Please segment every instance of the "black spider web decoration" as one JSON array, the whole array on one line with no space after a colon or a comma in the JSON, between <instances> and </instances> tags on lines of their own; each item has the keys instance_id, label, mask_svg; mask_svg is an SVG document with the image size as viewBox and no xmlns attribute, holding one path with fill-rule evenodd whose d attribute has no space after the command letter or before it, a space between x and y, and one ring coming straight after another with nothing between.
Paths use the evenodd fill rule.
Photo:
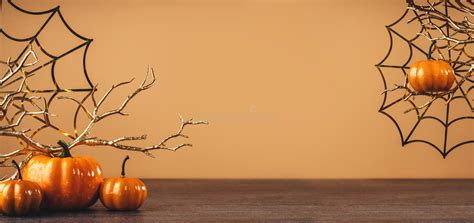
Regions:
<instances>
[{"instance_id":1,"label":"black spider web decoration","mask_svg":"<svg viewBox=\"0 0 474 223\"><path fill-rule=\"evenodd\" d=\"M23 73L28 77L34 76L39 71L50 67L50 73L54 88L48 89L32 89L27 86L28 90L28 94L36 94L51 93L51 95L47 101L46 107L49 107L58 94L65 92L84 92L87 94L82 100L83 103L96 89L89 77L86 65L86 58L89 47L93 40L85 37L77 33L67 22L62 14L59 6L45 11L29 11L22 8L15 4L12 0L8 0L6 4L23 13L35 16L47 16L45 21L33 35L25 38L19 38L11 35L0 26L0 34L12 41L21 43L25 43L25 47L19 52L16 58L12 58L11 63L17 64L23 54L34 45L37 48L45 55L49 57L47 61ZM38 37L42 34L45 29L56 16L62 24L72 35L78 38L81 42L80 44L57 55L55 55L43 47ZM87 83L87 86L82 88L68 88L61 86L57 81L55 70L56 64L69 55L82 49L83 49L82 62L82 66L84 77ZM77 136L77 123L80 107L78 107L75 112L74 117L74 134L68 133L52 123L51 122L47 113L44 117L34 116L32 117L44 125L33 131L31 137L37 134L44 129L51 128L72 139ZM22 77L17 77L1 87L7 87L21 81ZM0 93L9 93L9 91L2 91L0 88ZM0 10L2 10L2 1L0 0ZM12 105L18 109L21 107L17 105ZM20 144L24 145L21 141Z\"/></svg>"},{"instance_id":2,"label":"black spider web decoration","mask_svg":"<svg viewBox=\"0 0 474 223\"><path fill-rule=\"evenodd\" d=\"M470 139L455 143L451 146L448 145L450 137L449 130L455 123L464 122L470 122L472 127L473 115L473 99L469 94L474 87L472 78L474 55L470 55L469 47L474 46L473 29L463 32L456 28L450 13L460 13L467 18L472 18L474 10L467 5L473 6L470 1L465 3L458 0L453 1L447 0L439 0L434 3L425 0L425 4L415 4L413 0L407 0L408 6L402 16L394 22L386 26L390 40L389 50L382 60L376 66L384 83L383 101L378 111L388 117L396 126L400 136L402 146L414 143L422 143L430 146L440 153L444 158L457 149L474 142L470 133ZM414 58L415 52L428 57L428 50L416 43L424 38L427 42L435 40L441 44L436 44L435 49L437 54L454 68L456 80L453 93L434 98L432 95L416 96L420 98L433 98L432 102L442 100L445 105L445 111L443 116L430 115L426 113L432 108L433 102L423 107L416 104L414 100L408 99L404 96L389 101L388 96L396 90L401 91L401 89L391 89L391 86L387 86L387 81L393 76L393 70L397 70L403 74L406 87L408 77L407 72L411 63L424 58ZM415 139L414 134L422 121L432 120L442 126L444 131L442 145L434 143L432 139ZM409 105L418 117L406 135L404 134L397 118L386 110L401 105ZM407 60L401 64L391 64L387 62L395 46L395 39L406 43L409 49ZM398 31L395 26L404 23L417 23L420 27L419 33L412 38L407 38ZM453 101L464 101L467 105L466 116L451 118L450 113L454 106ZM458 36L466 37L465 41L459 41ZM435 17L429 18L430 13L437 13ZM467 20L466 26L472 26L472 23Z\"/></svg>"}]
</instances>

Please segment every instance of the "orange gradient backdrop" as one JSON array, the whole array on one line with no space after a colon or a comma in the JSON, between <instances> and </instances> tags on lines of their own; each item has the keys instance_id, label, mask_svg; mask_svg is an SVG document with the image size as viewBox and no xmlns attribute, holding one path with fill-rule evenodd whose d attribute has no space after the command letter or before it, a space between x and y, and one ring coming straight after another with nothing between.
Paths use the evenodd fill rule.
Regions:
<instances>
[{"instance_id":1,"label":"orange gradient backdrop","mask_svg":"<svg viewBox=\"0 0 474 223\"><path fill-rule=\"evenodd\" d=\"M134 100L126 110L132 116L112 118L98 125L93 134L108 138L148 133L149 139L139 145L155 143L176 130L179 123L178 115L210 121L210 126L189 127L186 132L191 138L180 142L192 142L195 146L175 152L155 151L155 160L139 153L126 152L104 147L79 147L72 151L75 156L92 155L102 164L106 176L119 175L122 158L127 154L131 156L128 166L128 175L146 178L474 178L474 152L472 144L454 152L444 159L434 149L422 144L411 144L402 148L397 130L388 118L377 112L382 100L383 83L374 64L380 61L388 50L389 40L385 25L395 21L405 10L405 1L356 0L352 1L306 0L231 0L227 1L205 0L114 1L110 0L62 1L28 1L15 1L23 8L34 11L44 10L60 5L64 17L78 33L94 39L87 56L87 67L93 82L99 85L99 96L114 83L137 77L137 82L114 93L106 108L116 107L144 76L149 63L158 73L158 84ZM43 17L25 16L13 10L3 2L2 25L7 31L18 36L34 31ZM58 64L59 81L65 86L84 86L79 53ZM55 21L43 37L45 47L56 53L79 42L62 29ZM61 124L71 124L69 113L74 104L64 101L56 101L51 110L60 115L54 119ZM450 132L455 139L472 138L474 126L470 123ZM394 60L402 61L408 52L402 43L394 49ZM2 138L0 144L2 153L16 147L15 140ZM47 87L51 80L46 72L30 83ZM417 132L420 136L436 136L437 129L426 125ZM46 143L54 144L59 136L46 132L40 138ZM15 50L2 40L2 60ZM458 109L458 113L470 114L467 110ZM419 29L407 28L408 32L415 33ZM407 114L405 120L413 120L412 114ZM11 170L2 169L2 174Z\"/></svg>"}]
</instances>

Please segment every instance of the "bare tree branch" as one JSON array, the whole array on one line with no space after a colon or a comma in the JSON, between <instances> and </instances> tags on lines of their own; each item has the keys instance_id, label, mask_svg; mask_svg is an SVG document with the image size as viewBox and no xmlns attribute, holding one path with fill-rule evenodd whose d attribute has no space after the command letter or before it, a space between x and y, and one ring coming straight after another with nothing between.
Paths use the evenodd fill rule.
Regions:
<instances>
[{"instance_id":1,"label":"bare tree branch","mask_svg":"<svg viewBox=\"0 0 474 223\"><path fill-rule=\"evenodd\" d=\"M75 102L81 104L80 106L84 108L83 110L90 116L90 121L86 127L78 137L69 144L70 149L80 145L95 146L108 146L123 150L142 152L148 156L155 157L149 152L153 150L168 150L175 151L183 147L192 146L191 144L185 143L170 147L166 144L173 139L181 137L184 138L189 138L182 133L186 126L193 125L209 124L204 121L193 121L193 119L185 120L180 116L181 125L177 132L165 138L158 144L146 147L141 147L122 144L120 142L129 141L144 140L148 137L144 135L138 137L126 136L111 140L107 140L94 137L89 137L91 131L95 125L95 124L108 117L115 115L128 115L123 112L131 100L140 93L152 87L156 82L156 77L152 68L148 67L147 75L136 90L131 94L127 96L120 106L115 109L100 113L99 112L100 108L112 92L119 87L132 83L133 79L129 81L123 82L112 86L102 97L98 102L94 102L94 107L90 113L77 99ZM151 76L151 81L147 80ZM93 101L95 97L93 92Z\"/></svg>"},{"instance_id":2,"label":"bare tree branch","mask_svg":"<svg viewBox=\"0 0 474 223\"><path fill-rule=\"evenodd\" d=\"M8 66L9 72L6 73L3 78L0 79L0 86L1 86L13 76L21 70L21 69L35 65L39 60L36 55L34 51L31 49L31 45L30 44L29 48L24 54L22 58L18 64L14 63L13 65L11 62L11 58L9 57L6 62L1 61ZM34 61L30 63L27 63L27 61L30 56L34 57Z\"/></svg>"},{"instance_id":3,"label":"bare tree branch","mask_svg":"<svg viewBox=\"0 0 474 223\"><path fill-rule=\"evenodd\" d=\"M35 65L38 61L37 56L30 47L21 58L14 62L10 60L0 62L7 65L8 69L5 75L0 80L0 90L11 84L10 80L13 78L20 80L18 87L11 91L0 91L5 93L0 99L0 120L7 123L0 125L0 137L5 137L16 138L20 143L20 148L14 150L0 155L0 167L7 167L12 165L5 162L15 157L22 156L26 156L20 164L20 168L24 166L32 156L39 154L43 154L51 156L58 156L62 150L62 146L56 145L56 146L44 144L33 138L40 131L47 128L51 128L72 139L72 142L67 146L71 149L80 145L91 146L106 146L122 150L134 151L143 153L151 157L155 157L150 152L154 150L165 150L176 151L181 148L192 145L188 143L183 143L172 146L167 145L174 139L179 138L189 138L182 133L187 126L195 125L208 124L207 122L201 121L186 120L179 116L181 123L177 132L164 138L157 144L145 147L122 144L125 143L146 139L148 135L134 136L125 136L110 140L101 139L97 137L91 136L91 132L97 123L109 117L117 115L123 116L127 115L124 111L131 101L142 92L151 88L156 82L156 77L152 68L149 66L145 78L133 92L125 98L117 108L102 112L101 108L113 92L120 87L128 85L132 83L134 79L113 85L98 101L96 95L97 84L90 94L80 100L70 96L60 96L56 99L73 101L77 106L77 110L75 115L77 116L78 112L82 112L88 117L88 122L85 128L79 132L76 128L73 134L69 134L50 123L49 116L55 116L49 112L49 105L44 98L32 95L33 92L28 91L27 80L28 78L23 69L27 67ZM29 116L39 119L38 116L44 116L40 120L44 125L30 132L30 129L18 130L24 119ZM43 99L44 105L40 106L35 101L39 99ZM87 108L86 102L91 99L92 108ZM14 179L16 174L1 179ZM34 57L34 62L27 62L30 57ZM74 126L76 127L76 117L74 120ZM15 75L22 75L19 79ZM26 104L30 105L27 109ZM30 109L36 109L34 112Z\"/></svg>"}]
</instances>

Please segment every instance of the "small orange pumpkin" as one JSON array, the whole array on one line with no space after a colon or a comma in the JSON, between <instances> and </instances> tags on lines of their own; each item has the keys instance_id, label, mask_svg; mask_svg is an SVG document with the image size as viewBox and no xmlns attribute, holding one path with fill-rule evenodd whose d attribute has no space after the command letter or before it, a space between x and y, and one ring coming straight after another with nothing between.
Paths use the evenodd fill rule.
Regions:
<instances>
[{"instance_id":1,"label":"small orange pumpkin","mask_svg":"<svg viewBox=\"0 0 474 223\"><path fill-rule=\"evenodd\" d=\"M411 65L408 76L408 80L410 84L415 91L419 93L427 93L448 91L452 86L455 80L454 74L454 70L447 62L440 60L422 60L424 61L419 61Z\"/></svg>"},{"instance_id":2,"label":"small orange pumpkin","mask_svg":"<svg viewBox=\"0 0 474 223\"><path fill-rule=\"evenodd\" d=\"M31 181L23 180L20 168L15 160L11 161L17 169L18 173L18 180L11 180L4 182L0 184L0 209L1 213L5 215L16 216L21 216L34 215L39 213L43 197L41 189L39 185Z\"/></svg>"},{"instance_id":3,"label":"small orange pumpkin","mask_svg":"<svg viewBox=\"0 0 474 223\"><path fill-rule=\"evenodd\" d=\"M95 159L88 157L72 157L69 151L68 145L63 141L57 142L63 147L63 151L60 157L50 157L42 155L34 156L23 169L23 178L35 182L39 184L45 196L44 207L51 210L73 210L86 208L94 204L98 199L98 193L103 177L102 169Z\"/></svg>"},{"instance_id":4,"label":"small orange pumpkin","mask_svg":"<svg viewBox=\"0 0 474 223\"><path fill-rule=\"evenodd\" d=\"M410 69L408 75L408 82L417 93L425 93L442 92L449 91L455 81L454 73L454 69L445 61L441 60L432 60L432 53L437 41L433 41L430 46L429 51L427 57L429 59L416 62L410 66Z\"/></svg>"},{"instance_id":5,"label":"small orange pumpkin","mask_svg":"<svg viewBox=\"0 0 474 223\"><path fill-rule=\"evenodd\" d=\"M147 189L143 181L137 178L125 178L125 164L129 157L130 156L126 156L122 164L122 170L121 177L115 177L106 179L102 184L100 191L100 199L103 205L107 208L111 210L121 210L119 211L135 210L139 208L144 202L147 196Z\"/></svg>"}]
</instances>

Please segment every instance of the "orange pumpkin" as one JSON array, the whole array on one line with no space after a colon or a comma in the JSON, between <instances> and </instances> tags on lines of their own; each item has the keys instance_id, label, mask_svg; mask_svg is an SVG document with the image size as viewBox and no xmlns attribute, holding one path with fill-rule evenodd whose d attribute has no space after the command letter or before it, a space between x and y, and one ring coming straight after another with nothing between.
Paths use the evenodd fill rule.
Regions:
<instances>
[{"instance_id":1,"label":"orange pumpkin","mask_svg":"<svg viewBox=\"0 0 474 223\"><path fill-rule=\"evenodd\" d=\"M131 210L135 210L139 208L144 202L147 196L147 189L143 181L137 178L125 178L125 164L129 157L130 156L126 156L122 164L122 172L121 177L115 177L106 179L102 184L100 191L100 199L103 205L107 208L111 210L118 210L122 211Z\"/></svg>"},{"instance_id":2,"label":"orange pumpkin","mask_svg":"<svg viewBox=\"0 0 474 223\"><path fill-rule=\"evenodd\" d=\"M440 60L422 60L424 61L419 61L411 65L408 75L408 80L410 84L415 91L419 93L428 93L448 91L452 86L455 80L454 73L454 69L447 62Z\"/></svg>"},{"instance_id":3,"label":"orange pumpkin","mask_svg":"<svg viewBox=\"0 0 474 223\"><path fill-rule=\"evenodd\" d=\"M21 172L17 162L13 160L13 164L14 164L18 171L18 180L11 180L4 182L0 184L0 210L3 215L19 216L34 215L39 213L43 195L41 189L39 185L31 181L23 180Z\"/></svg>"},{"instance_id":4,"label":"orange pumpkin","mask_svg":"<svg viewBox=\"0 0 474 223\"><path fill-rule=\"evenodd\" d=\"M67 210L84 209L94 204L98 198L98 191L103 180L103 174L100 166L95 159L88 157L72 157L69 151L68 145L63 141L57 142L63 147L63 151L60 157L50 157L41 155L35 156L27 163L23 170L23 178L35 182L39 184L45 196L45 200L44 205L46 209L55 210Z\"/></svg>"}]
</instances>

